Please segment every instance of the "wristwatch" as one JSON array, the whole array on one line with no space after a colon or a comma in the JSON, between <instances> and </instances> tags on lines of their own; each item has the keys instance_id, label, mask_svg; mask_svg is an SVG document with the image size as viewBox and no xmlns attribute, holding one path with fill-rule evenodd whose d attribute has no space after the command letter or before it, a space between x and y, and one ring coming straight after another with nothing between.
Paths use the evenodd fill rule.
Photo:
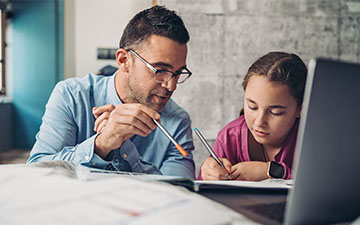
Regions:
<instances>
[{"instance_id":1,"label":"wristwatch","mask_svg":"<svg viewBox=\"0 0 360 225\"><path fill-rule=\"evenodd\" d=\"M270 161L269 163L268 161L267 176L270 178L281 178L284 176L285 170L284 172L284 167L280 164L274 161Z\"/></svg>"}]
</instances>

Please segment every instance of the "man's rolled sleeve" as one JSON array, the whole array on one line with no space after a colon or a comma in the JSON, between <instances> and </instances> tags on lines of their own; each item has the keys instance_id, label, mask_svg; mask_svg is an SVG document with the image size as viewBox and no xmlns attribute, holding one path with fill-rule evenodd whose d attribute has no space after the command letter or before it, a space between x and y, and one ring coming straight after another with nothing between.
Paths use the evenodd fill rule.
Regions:
<instances>
[{"instance_id":1,"label":"man's rolled sleeve","mask_svg":"<svg viewBox=\"0 0 360 225\"><path fill-rule=\"evenodd\" d=\"M124 142L120 148L120 156L125 160L128 162L132 169L132 172L144 173L155 174L161 174L160 170L155 166L142 160L135 145L129 140L128 140Z\"/></svg>"}]
</instances>

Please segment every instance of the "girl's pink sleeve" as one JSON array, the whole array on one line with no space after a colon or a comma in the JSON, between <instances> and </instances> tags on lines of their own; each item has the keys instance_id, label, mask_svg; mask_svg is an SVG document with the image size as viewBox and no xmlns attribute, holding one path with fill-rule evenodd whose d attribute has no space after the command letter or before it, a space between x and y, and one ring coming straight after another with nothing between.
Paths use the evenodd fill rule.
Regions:
<instances>
[{"instance_id":1,"label":"girl's pink sleeve","mask_svg":"<svg viewBox=\"0 0 360 225\"><path fill-rule=\"evenodd\" d=\"M291 173L292 175L291 170L292 170L288 165L283 162L280 162L280 163L284 168L284 177L283 175L282 179L291 179Z\"/></svg>"}]
</instances>

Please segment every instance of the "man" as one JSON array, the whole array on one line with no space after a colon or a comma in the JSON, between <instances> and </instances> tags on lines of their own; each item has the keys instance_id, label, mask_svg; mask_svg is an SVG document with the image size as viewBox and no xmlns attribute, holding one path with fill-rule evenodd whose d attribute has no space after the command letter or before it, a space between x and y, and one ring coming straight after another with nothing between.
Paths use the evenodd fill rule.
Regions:
<instances>
[{"instance_id":1,"label":"man","mask_svg":"<svg viewBox=\"0 0 360 225\"><path fill-rule=\"evenodd\" d=\"M56 86L49 100L40 130L36 137L36 142L32 149L28 163L49 160L66 160L76 164L105 169L180 176L191 178L195 178L194 170L195 166L190 152L194 149L189 115L170 98L178 83L182 83L191 76L191 72L186 68L187 44L189 40L189 35L181 18L172 11L160 6L155 6L139 13L132 18L126 27L120 41L120 46L116 53L116 59L118 66L117 72L112 76L107 77L90 74L83 78L74 78L59 82ZM178 151L176 147L157 127L153 120L159 121L189 154L185 157Z\"/></svg>"}]
</instances>

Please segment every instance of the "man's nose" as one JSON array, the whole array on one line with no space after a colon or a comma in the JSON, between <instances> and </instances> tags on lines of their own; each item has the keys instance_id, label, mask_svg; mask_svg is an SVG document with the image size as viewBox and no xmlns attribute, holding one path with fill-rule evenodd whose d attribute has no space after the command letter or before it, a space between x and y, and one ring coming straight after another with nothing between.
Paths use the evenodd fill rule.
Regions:
<instances>
[{"instance_id":1,"label":"man's nose","mask_svg":"<svg viewBox=\"0 0 360 225\"><path fill-rule=\"evenodd\" d=\"M165 88L169 91L171 92L175 91L175 90L177 86L177 79L175 77L171 77L171 79L167 81L162 82L161 85L161 86Z\"/></svg>"}]
</instances>

